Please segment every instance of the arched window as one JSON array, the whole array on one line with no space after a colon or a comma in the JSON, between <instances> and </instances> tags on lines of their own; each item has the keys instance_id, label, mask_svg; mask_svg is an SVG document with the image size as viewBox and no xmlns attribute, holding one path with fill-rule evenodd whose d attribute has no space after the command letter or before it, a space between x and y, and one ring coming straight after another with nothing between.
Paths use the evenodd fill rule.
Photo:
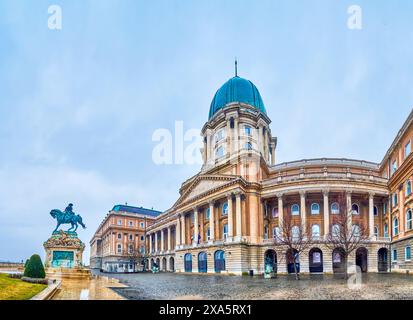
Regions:
<instances>
[{"instance_id":1,"label":"arched window","mask_svg":"<svg viewBox=\"0 0 413 320\"><path fill-rule=\"evenodd\" d=\"M228 203L224 203L222 207L222 215L224 216L228 215Z\"/></svg>"},{"instance_id":2,"label":"arched window","mask_svg":"<svg viewBox=\"0 0 413 320\"><path fill-rule=\"evenodd\" d=\"M225 129L222 129L218 131L217 132L215 135L215 141L216 143L220 141L225 138Z\"/></svg>"},{"instance_id":3,"label":"arched window","mask_svg":"<svg viewBox=\"0 0 413 320\"><path fill-rule=\"evenodd\" d=\"M409 179L406 183L406 196L410 196L412 192L412 187L411 189L412 185L411 187L411 182Z\"/></svg>"},{"instance_id":4,"label":"arched window","mask_svg":"<svg viewBox=\"0 0 413 320\"><path fill-rule=\"evenodd\" d=\"M318 203L313 203L311 206L311 214L315 215L320 213L320 207Z\"/></svg>"},{"instance_id":5,"label":"arched window","mask_svg":"<svg viewBox=\"0 0 413 320\"><path fill-rule=\"evenodd\" d=\"M395 219L394 217L393 224L393 233L394 235L398 235L399 231L399 222L397 216Z\"/></svg>"},{"instance_id":6,"label":"arched window","mask_svg":"<svg viewBox=\"0 0 413 320\"><path fill-rule=\"evenodd\" d=\"M122 237L121 233L118 233L117 237L118 239L122 239Z\"/></svg>"},{"instance_id":7,"label":"arched window","mask_svg":"<svg viewBox=\"0 0 413 320\"><path fill-rule=\"evenodd\" d=\"M412 223L412 210L410 209L408 209L406 213L406 228L407 230L411 230L413 228Z\"/></svg>"},{"instance_id":8,"label":"arched window","mask_svg":"<svg viewBox=\"0 0 413 320\"><path fill-rule=\"evenodd\" d=\"M293 204L291 207L291 214L294 215L299 215L299 212L300 208L298 204Z\"/></svg>"},{"instance_id":9,"label":"arched window","mask_svg":"<svg viewBox=\"0 0 413 320\"><path fill-rule=\"evenodd\" d=\"M267 225L265 226L264 227L264 239L268 239L269 235L269 233L268 235L269 229Z\"/></svg>"},{"instance_id":10,"label":"arched window","mask_svg":"<svg viewBox=\"0 0 413 320\"><path fill-rule=\"evenodd\" d=\"M292 240L298 240L300 236L300 230L298 226L293 226L291 230L292 232Z\"/></svg>"},{"instance_id":11,"label":"arched window","mask_svg":"<svg viewBox=\"0 0 413 320\"><path fill-rule=\"evenodd\" d=\"M318 224L314 224L313 226L312 224L312 237L316 239L320 237L320 226Z\"/></svg>"},{"instance_id":12,"label":"arched window","mask_svg":"<svg viewBox=\"0 0 413 320\"><path fill-rule=\"evenodd\" d=\"M359 214L359 208L358 204L353 204L352 207L352 214L357 215Z\"/></svg>"},{"instance_id":13,"label":"arched window","mask_svg":"<svg viewBox=\"0 0 413 320\"><path fill-rule=\"evenodd\" d=\"M333 224L332 227L332 235L335 237L339 237L340 235L340 226L337 224Z\"/></svg>"},{"instance_id":14,"label":"arched window","mask_svg":"<svg viewBox=\"0 0 413 320\"><path fill-rule=\"evenodd\" d=\"M224 156L225 150L223 146L221 146L217 148L216 151L216 158L220 158Z\"/></svg>"},{"instance_id":15,"label":"arched window","mask_svg":"<svg viewBox=\"0 0 413 320\"><path fill-rule=\"evenodd\" d=\"M384 237L388 238L389 236L388 224L386 222L384 225Z\"/></svg>"},{"instance_id":16,"label":"arched window","mask_svg":"<svg viewBox=\"0 0 413 320\"><path fill-rule=\"evenodd\" d=\"M278 217L278 208L276 207L275 206L272 210L272 217L274 218Z\"/></svg>"},{"instance_id":17,"label":"arched window","mask_svg":"<svg viewBox=\"0 0 413 320\"><path fill-rule=\"evenodd\" d=\"M378 210L377 206L374 206L373 210L374 216L378 216Z\"/></svg>"},{"instance_id":18,"label":"arched window","mask_svg":"<svg viewBox=\"0 0 413 320\"><path fill-rule=\"evenodd\" d=\"M210 208L207 208L206 211L206 219L209 220L210 218Z\"/></svg>"},{"instance_id":19,"label":"arched window","mask_svg":"<svg viewBox=\"0 0 413 320\"><path fill-rule=\"evenodd\" d=\"M252 144L251 142L246 142L245 147L246 150L252 150L253 149Z\"/></svg>"},{"instance_id":20,"label":"arched window","mask_svg":"<svg viewBox=\"0 0 413 320\"><path fill-rule=\"evenodd\" d=\"M188 253L186 255L185 253L184 260L184 268L185 272L192 272L192 254Z\"/></svg>"},{"instance_id":21,"label":"arched window","mask_svg":"<svg viewBox=\"0 0 413 320\"><path fill-rule=\"evenodd\" d=\"M332 203L331 206L331 213L334 214L339 214L339 204L335 202L336 203Z\"/></svg>"}]
</instances>

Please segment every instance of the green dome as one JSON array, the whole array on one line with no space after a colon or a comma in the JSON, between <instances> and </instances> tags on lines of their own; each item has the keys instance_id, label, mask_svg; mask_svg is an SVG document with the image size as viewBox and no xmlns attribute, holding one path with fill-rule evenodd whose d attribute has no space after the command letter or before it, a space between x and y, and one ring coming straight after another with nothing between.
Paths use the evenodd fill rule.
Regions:
<instances>
[{"instance_id":1,"label":"green dome","mask_svg":"<svg viewBox=\"0 0 413 320\"><path fill-rule=\"evenodd\" d=\"M258 109L262 113L266 114L265 107L259 92L255 85L251 81L235 76L226 82L216 93L211 103L209 114L209 120L221 109L226 105L233 102L240 102L248 104Z\"/></svg>"}]
</instances>

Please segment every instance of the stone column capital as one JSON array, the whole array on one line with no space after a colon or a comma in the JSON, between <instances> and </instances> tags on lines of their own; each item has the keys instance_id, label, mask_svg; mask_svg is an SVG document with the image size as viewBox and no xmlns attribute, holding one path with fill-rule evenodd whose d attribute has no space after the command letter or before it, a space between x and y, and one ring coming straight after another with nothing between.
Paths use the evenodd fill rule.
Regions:
<instances>
[{"instance_id":1,"label":"stone column capital","mask_svg":"<svg viewBox=\"0 0 413 320\"><path fill-rule=\"evenodd\" d=\"M209 206L214 206L216 201L217 200L209 200L208 203Z\"/></svg>"},{"instance_id":2,"label":"stone column capital","mask_svg":"<svg viewBox=\"0 0 413 320\"><path fill-rule=\"evenodd\" d=\"M326 189L322 189L322 192L324 196L328 196L330 191L328 188L324 188Z\"/></svg>"},{"instance_id":3,"label":"stone column capital","mask_svg":"<svg viewBox=\"0 0 413 320\"><path fill-rule=\"evenodd\" d=\"M369 194L369 198L373 198L375 196L375 192L371 191L367 194Z\"/></svg>"},{"instance_id":4,"label":"stone column capital","mask_svg":"<svg viewBox=\"0 0 413 320\"><path fill-rule=\"evenodd\" d=\"M278 193L276 193L276 197L280 199L283 199L284 195L284 193L280 192Z\"/></svg>"},{"instance_id":5,"label":"stone column capital","mask_svg":"<svg viewBox=\"0 0 413 320\"><path fill-rule=\"evenodd\" d=\"M233 194L232 192L228 192L227 194L226 192L226 196L228 201L232 200Z\"/></svg>"},{"instance_id":6,"label":"stone column capital","mask_svg":"<svg viewBox=\"0 0 413 320\"><path fill-rule=\"evenodd\" d=\"M345 191L346 195L351 195L353 192L353 190L351 189L346 189Z\"/></svg>"},{"instance_id":7,"label":"stone column capital","mask_svg":"<svg viewBox=\"0 0 413 320\"><path fill-rule=\"evenodd\" d=\"M305 197L306 193L306 191L304 190L300 190L299 193L301 197Z\"/></svg>"}]
</instances>

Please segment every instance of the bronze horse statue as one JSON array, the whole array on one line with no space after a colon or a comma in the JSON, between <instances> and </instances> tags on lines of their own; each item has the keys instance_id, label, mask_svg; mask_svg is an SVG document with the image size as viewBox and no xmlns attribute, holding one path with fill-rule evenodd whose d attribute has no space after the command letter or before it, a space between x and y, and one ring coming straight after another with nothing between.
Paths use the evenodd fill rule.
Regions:
<instances>
[{"instance_id":1,"label":"bronze horse statue","mask_svg":"<svg viewBox=\"0 0 413 320\"><path fill-rule=\"evenodd\" d=\"M53 233L55 233L58 229L61 224L71 224L71 227L66 231L70 232L71 231L76 232L79 223L85 230L86 227L82 221L82 217L80 215L76 214L68 214L57 209L52 209L54 210L51 210L50 214L53 218L57 220L57 225Z\"/></svg>"}]
</instances>

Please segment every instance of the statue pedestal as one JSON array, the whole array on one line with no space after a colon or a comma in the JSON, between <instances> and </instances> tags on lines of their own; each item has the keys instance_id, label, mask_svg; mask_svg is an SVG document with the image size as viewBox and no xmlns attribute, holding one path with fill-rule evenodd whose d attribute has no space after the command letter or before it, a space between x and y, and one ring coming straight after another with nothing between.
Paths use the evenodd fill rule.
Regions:
<instances>
[{"instance_id":1,"label":"statue pedestal","mask_svg":"<svg viewBox=\"0 0 413 320\"><path fill-rule=\"evenodd\" d=\"M78 238L76 233L70 232L65 232L61 230L58 232L53 234L43 245L45 249L46 253L45 265L47 268L68 269L82 269L82 257L85 246L85 244Z\"/></svg>"}]
</instances>

